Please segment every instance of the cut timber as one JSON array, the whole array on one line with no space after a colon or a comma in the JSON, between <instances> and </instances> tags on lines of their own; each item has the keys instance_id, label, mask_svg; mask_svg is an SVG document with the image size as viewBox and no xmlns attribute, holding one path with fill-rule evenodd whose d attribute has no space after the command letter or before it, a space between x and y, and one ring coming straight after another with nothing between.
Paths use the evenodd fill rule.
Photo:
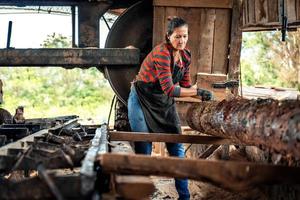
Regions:
<instances>
[{"instance_id":1,"label":"cut timber","mask_svg":"<svg viewBox=\"0 0 300 200\"><path fill-rule=\"evenodd\" d=\"M208 136L194 135L186 135L162 133L154 133L132 132L110 131L109 136L110 140L115 141L138 141L159 142L181 143L203 144L231 144L235 143L230 140L224 138Z\"/></svg>"},{"instance_id":2,"label":"cut timber","mask_svg":"<svg viewBox=\"0 0 300 200\"><path fill-rule=\"evenodd\" d=\"M150 177L145 176L141 176L121 175L117 173L113 176L113 180L114 182L113 184L118 195L119 195L123 198L128 199L135 199L137 200L149 198L154 192L155 191L155 187L153 182ZM110 143L112 147L111 149L112 153L121 154L134 154L134 152L129 142L123 141L111 141Z\"/></svg>"},{"instance_id":3,"label":"cut timber","mask_svg":"<svg viewBox=\"0 0 300 200\"><path fill-rule=\"evenodd\" d=\"M107 48L106 49L88 48L78 48L76 49L0 49L0 66L63 66L67 68L70 67L90 67L108 65L132 65L139 64L140 53L139 49Z\"/></svg>"},{"instance_id":4,"label":"cut timber","mask_svg":"<svg viewBox=\"0 0 300 200\"><path fill-rule=\"evenodd\" d=\"M155 191L155 187L152 180L149 177L145 176L122 175L116 175L115 178L116 192L120 195L125 199L129 199L133 200L133 199L137 200L149 198Z\"/></svg>"},{"instance_id":5,"label":"cut timber","mask_svg":"<svg viewBox=\"0 0 300 200\"><path fill-rule=\"evenodd\" d=\"M154 6L166 6L185 7L191 7L210 8L232 8L232 0L184 0L186 1L178 0L171 0L173 1L167 0L154 0L153 2Z\"/></svg>"},{"instance_id":6,"label":"cut timber","mask_svg":"<svg viewBox=\"0 0 300 200\"><path fill-rule=\"evenodd\" d=\"M200 88L206 89L213 92L216 101L217 100L222 100L226 98L226 89L221 88L212 88L212 84L218 82L225 82L227 79L227 75L223 74L216 74L202 73L198 73L197 76L197 87Z\"/></svg>"},{"instance_id":7,"label":"cut timber","mask_svg":"<svg viewBox=\"0 0 300 200\"><path fill-rule=\"evenodd\" d=\"M149 175L164 176L182 178L186 178L209 182L222 187L233 190L240 191L248 189L253 186L257 186L259 184L283 184L287 183L298 184L300 183L300 168L295 167L277 166L259 164L255 164L247 162L219 161L213 161L194 159L184 159L172 157L154 157L139 155L102 154L97 158L104 172L115 173L121 173L141 175ZM280 176L276 176L276 174L280 174Z\"/></svg>"}]
</instances>

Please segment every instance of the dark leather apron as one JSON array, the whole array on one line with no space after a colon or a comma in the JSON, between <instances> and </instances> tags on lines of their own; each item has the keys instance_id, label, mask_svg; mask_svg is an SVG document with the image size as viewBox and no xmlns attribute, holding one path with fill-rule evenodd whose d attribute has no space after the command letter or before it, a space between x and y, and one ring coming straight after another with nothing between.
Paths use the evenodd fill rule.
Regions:
<instances>
[{"instance_id":1,"label":"dark leather apron","mask_svg":"<svg viewBox=\"0 0 300 200\"><path fill-rule=\"evenodd\" d=\"M174 133L181 134L181 129L180 120L176 109L174 97L170 97L164 94L158 81L154 83L148 83L141 81L135 81L134 84L145 118L147 124L150 132L165 133ZM184 75L184 67L180 67L176 64L171 64L173 65L172 72L172 79L174 84L178 83L182 79ZM172 63L174 63L172 59Z\"/></svg>"}]
</instances>

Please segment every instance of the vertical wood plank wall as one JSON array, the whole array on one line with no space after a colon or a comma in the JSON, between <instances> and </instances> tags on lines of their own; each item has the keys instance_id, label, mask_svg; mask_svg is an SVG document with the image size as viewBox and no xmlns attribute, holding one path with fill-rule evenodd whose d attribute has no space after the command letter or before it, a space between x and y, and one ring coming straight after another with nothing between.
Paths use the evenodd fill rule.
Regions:
<instances>
[{"instance_id":1,"label":"vertical wood plank wall","mask_svg":"<svg viewBox=\"0 0 300 200\"><path fill-rule=\"evenodd\" d=\"M189 25L189 38L188 47L192 53L191 76L193 83L195 83L197 79L197 72L207 73L228 74L228 57L230 37L231 9L227 8L213 8L191 7L184 7L184 2L182 6L160 6L154 5L154 9L153 44L154 46L164 41L165 37L168 16L178 16L184 18ZM191 0L186 0L186 3Z\"/></svg>"},{"instance_id":2,"label":"vertical wood plank wall","mask_svg":"<svg viewBox=\"0 0 300 200\"><path fill-rule=\"evenodd\" d=\"M281 0L243 0L243 30L247 31L251 31L268 29L272 29L280 27L281 23L281 9L280 4ZM288 22L290 27L297 26L297 22L300 22L300 0L285 0L285 11L288 18Z\"/></svg>"}]
</instances>

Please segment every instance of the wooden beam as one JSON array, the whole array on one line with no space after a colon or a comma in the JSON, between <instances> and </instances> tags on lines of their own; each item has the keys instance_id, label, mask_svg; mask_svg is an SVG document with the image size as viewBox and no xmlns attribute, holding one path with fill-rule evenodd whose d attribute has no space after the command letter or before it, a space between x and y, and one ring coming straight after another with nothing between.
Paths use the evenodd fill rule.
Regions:
<instances>
[{"instance_id":1,"label":"wooden beam","mask_svg":"<svg viewBox=\"0 0 300 200\"><path fill-rule=\"evenodd\" d=\"M173 157L153 157L142 155L131 155L109 154L103 154L98 157L98 160L104 172L121 173L141 175L147 175L164 176L182 178L187 178L196 180L209 182L227 189L238 191L242 191L261 184L300 184L300 168L296 167L279 166L253 163L247 162L221 161L213 161L198 159L184 159Z\"/></svg>"},{"instance_id":2,"label":"wooden beam","mask_svg":"<svg viewBox=\"0 0 300 200\"><path fill-rule=\"evenodd\" d=\"M77 67L87 67L109 65L130 65L139 64L139 49L108 48L104 49L90 48L64 49L0 49L0 66L54 66L60 66L68 68Z\"/></svg>"},{"instance_id":3,"label":"wooden beam","mask_svg":"<svg viewBox=\"0 0 300 200\"><path fill-rule=\"evenodd\" d=\"M167 0L154 0L153 3L154 6L164 6L168 7L172 6L177 7L192 7L209 8L232 8L232 0L184 0L186 1L178 0L171 0L173 1Z\"/></svg>"},{"instance_id":4,"label":"wooden beam","mask_svg":"<svg viewBox=\"0 0 300 200\"><path fill-rule=\"evenodd\" d=\"M197 135L182 135L178 134L162 133L153 133L133 132L111 131L110 130L109 135L110 140L115 141L138 141L159 142L181 143L203 144L235 144L232 141L225 138Z\"/></svg>"}]
</instances>

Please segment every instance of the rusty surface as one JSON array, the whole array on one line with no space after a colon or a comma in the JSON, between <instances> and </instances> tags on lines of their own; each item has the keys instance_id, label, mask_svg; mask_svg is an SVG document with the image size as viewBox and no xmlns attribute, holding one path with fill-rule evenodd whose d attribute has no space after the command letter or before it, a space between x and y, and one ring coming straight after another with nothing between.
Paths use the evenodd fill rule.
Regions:
<instances>
[{"instance_id":1,"label":"rusty surface","mask_svg":"<svg viewBox=\"0 0 300 200\"><path fill-rule=\"evenodd\" d=\"M187 121L190 127L203 133L232 139L239 143L247 145L253 145L270 149L270 150L300 158L300 102L295 100L277 101L278 100L266 99L253 100L239 99L241 100L236 100L216 102L204 102L192 105L187 112Z\"/></svg>"},{"instance_id":2,"label":"rusty surface","mask_svg":"<svg viewBox=\"0 0 300 200\"><path fill-rule=\"evenodd\" d=\"M108 65L125 65L130 64L134 65L139 63L139 49L125 49L121 48L107 49L85 49L81 48L71 49L52 49L0 49L0 66L62 66L67 68L78 67L80 66L85 67L99 66Z\"/></svg>"}]
</instances>

